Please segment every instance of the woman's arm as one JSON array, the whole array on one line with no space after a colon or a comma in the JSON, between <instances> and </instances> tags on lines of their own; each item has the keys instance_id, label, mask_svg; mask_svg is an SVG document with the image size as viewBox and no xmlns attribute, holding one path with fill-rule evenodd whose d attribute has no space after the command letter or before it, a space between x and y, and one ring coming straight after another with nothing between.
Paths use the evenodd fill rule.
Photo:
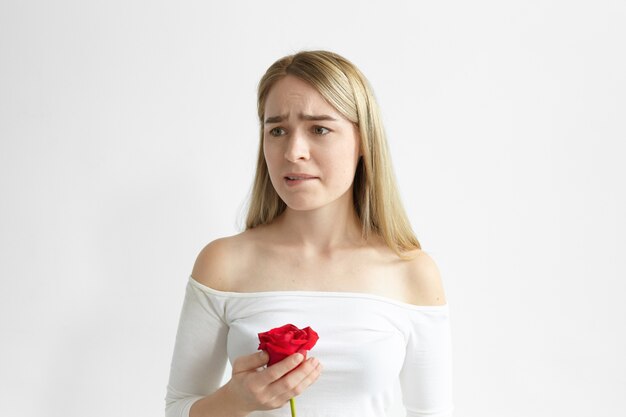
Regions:
<instances>
[{"instance_id":1,"label":"woman's arm","mask_svg":"<svg viewBox=\"0 0 626 417\"><path fill-rule=\"evenodd\" d=\"M449 309L444 292L442 281L436 264L428 254L421 252L409 265L407 293L411 296L411 302L417 306L422 306L407 312L408 324L406 354L400 377L404 405L407 411L407 417L451 417L454 409L452 393L452 348Z\"/></svg>"},{"instance_id":2,"label":"woman's arm","mask_svg":"<svg viewBox=\"0 0 626 417\"><path fill-rule=\"evenodd\" d=\"M167 388L165 413L166 417L188 417L190 408L194 402L205 396L216 392L222 379L227 360L226 343L228 328L221 315L219 301L211 299L190 279L187 284L183 306L181 310Z\"/></svg>"}]
</instances>

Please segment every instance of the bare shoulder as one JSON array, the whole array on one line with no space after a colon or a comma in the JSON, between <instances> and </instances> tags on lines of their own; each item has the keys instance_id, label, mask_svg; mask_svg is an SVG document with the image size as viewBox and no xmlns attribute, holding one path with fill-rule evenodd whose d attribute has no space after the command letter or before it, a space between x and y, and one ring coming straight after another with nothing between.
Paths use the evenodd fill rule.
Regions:
<instances>
[{"instance_id":1,"label":"bare shoulder","mask_svg":"<svg viewBox=\"0 0 626 417\"><path fill-rule=\"evenodd\" d=\"M407 289L406 296L408 302L417 305L427 305L431 306L440 305L444 305L447 303L442 280L439 269L432 257L420 248L409 253L413 258L410 260L405 261L404 273L406 288Z\"/></svg>"},{"instance_id":2,"label":"bare shoulder","mask_svg":"<svg viewBox=\"0 0 626 417\"><path fill-rule=\"evenodd\" d=\"M245 251L246 237L245 232L240 234L216 239L212 241L202 248L195 261L191 275L193 279L211 288L222 291L228 291L232 288L233 277L237 276L239 267L242 263L241 258Z\"/></svg>"}]
</instances>

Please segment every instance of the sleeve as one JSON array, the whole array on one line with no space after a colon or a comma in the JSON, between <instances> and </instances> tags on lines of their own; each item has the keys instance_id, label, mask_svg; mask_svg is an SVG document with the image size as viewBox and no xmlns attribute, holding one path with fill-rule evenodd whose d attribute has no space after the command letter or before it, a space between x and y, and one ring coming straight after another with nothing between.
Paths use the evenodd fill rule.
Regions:
<instances>
[{"instance_id":1,"label":"sleeve","mask_svg":"<svg viewBox=\"0 0 626 417\"><path fill-rule=\"evenodd\" d=\"M431 309L409 310L409 335L405 359L400 375L400 383L404 405L407 413L407 417L452 417L454 408L452 390L452 362L451 335L449 319L449 308L447 304L443 306L435 306Z\"/></svg>"},{"instance_id":2,"label":"sleeve","mask_svg":"<svg viewBox=\"0 0 626 417\"><path fill-rule=\"evenodd\" d=\"M197 285L190 278L186 288L185 296L179 321L165 400L165 417L188 417L190 408L195 401L217 390L222 379L227 359L226 343L228 328L223 318L224 310L222 303L214 296L205 292Z\"/></svg>"}]
</instances>

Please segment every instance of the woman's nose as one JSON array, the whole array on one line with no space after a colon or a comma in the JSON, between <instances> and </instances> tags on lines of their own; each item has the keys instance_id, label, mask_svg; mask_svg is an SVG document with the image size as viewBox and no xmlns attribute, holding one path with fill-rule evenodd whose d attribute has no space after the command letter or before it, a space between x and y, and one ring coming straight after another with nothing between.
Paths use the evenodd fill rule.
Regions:
<instances>
[{"instance_id":1,"label":"woman's nose","mask_svg":"<svg viewBox=\"0 0 626 417\"><path fill-rule=\"evenodd\" d=\"M298 160L308 160L310 155L308 143L305 135L298 130L296 130L289 136L286 142L286 147L284 155L285 159L291 162L294 162Z\"/></svg>"}]
</instances>

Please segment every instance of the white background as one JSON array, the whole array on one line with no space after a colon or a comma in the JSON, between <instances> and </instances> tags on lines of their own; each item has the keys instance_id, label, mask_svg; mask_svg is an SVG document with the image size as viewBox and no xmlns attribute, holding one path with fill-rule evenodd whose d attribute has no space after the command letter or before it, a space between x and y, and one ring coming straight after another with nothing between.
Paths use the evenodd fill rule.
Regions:
<instances>
[{"instance_id":1,"label":"white background","mask_svg":"<svg viewBox=\"0 0 626 417\"><path fill-rule=\"evenodd\" d=\"M626 4L622 1L443 1L439 2L294 1L172 2L154 1L0 1L0 416L163 416L165 388L184 288L198 251L216 237L239 233L252 180L258 143L255 92L258 79L275 59L302 49L329 49L348 57L367 75L380 103L402 196L420 242L440 267L452 315L455 417L626 416L626 319L626 236L624 179L626 92Z\"/></svg>"}]
</instances>

